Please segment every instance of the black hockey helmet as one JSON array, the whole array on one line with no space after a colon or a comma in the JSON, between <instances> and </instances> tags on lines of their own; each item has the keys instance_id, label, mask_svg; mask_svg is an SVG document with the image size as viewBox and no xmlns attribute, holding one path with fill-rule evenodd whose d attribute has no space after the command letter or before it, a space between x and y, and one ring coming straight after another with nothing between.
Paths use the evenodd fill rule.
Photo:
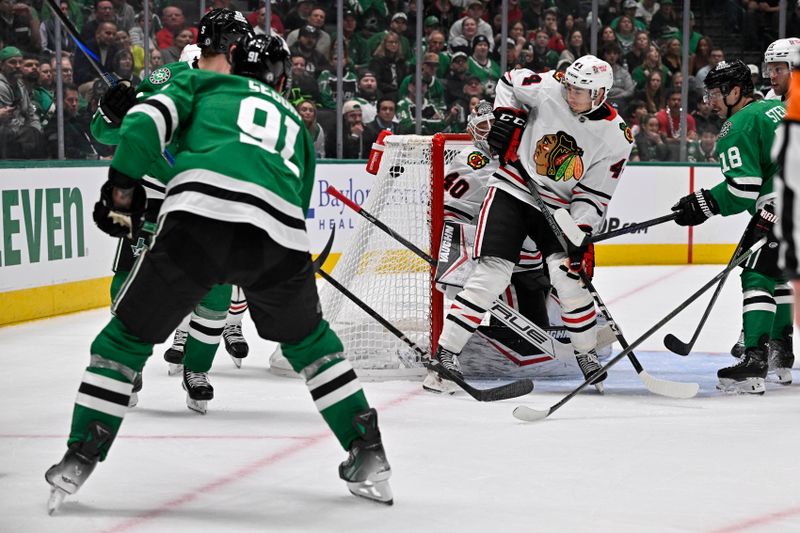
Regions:
<instances>
[{"instance_id":1,"label":"black hockey helmet","mask_svg":"<svg viewBox=\"0 0 800 533\"><path fill-rule=\"evenodd\" d=\"M253 34L253 28L241 12L223 8L218 8L210 11L201 19L198 29L198 40L197 44L201 50L209 49L217 53L226 53L229 47L243 35Z\"/></svg>"},{"instance_id":2,"label":"black hockey helmet","mask_svg":"<svg viewBox=\"0 0 800 533\"><path fill-rule=\"evenodd\" d=\"M754 90L750 69L744 62L738 59L729 62L723 61L719 62L707 75L704 81L706 92L711 89L719 88L723 95L727 95L733 86L739 86L743 96L748 96L753 94Z\"/></svg>"},{"instance_id":3,"label":"black hockey helmet","mask_svg":"<svg viewBox=\"0 0 800 533\"><path fill-rule=\"evenodd\" d=\"M231 73L252 78L263 82L280 91L283 80L289 76L291 68L289 48L282 37L275 35L257 35L249 34L241 36L231 54Z\"/></svg>"}]
</instances>

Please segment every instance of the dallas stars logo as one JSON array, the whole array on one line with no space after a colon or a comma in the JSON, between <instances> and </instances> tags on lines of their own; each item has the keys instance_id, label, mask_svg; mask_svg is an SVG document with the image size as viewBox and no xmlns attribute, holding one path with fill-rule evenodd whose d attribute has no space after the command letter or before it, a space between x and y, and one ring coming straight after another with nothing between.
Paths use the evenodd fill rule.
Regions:
<instances>
[{"instance_id":1,"label":"dallas stars logo","mask_svg":"<svg viewBox=\"0 0 800 533\"><path fill-rule=\"evenodd\" d=\"M157 85L165 83L170 79L171 73L169 69L165 67L162 67L152 72L149 78L149 80L152 84Z\"/></svg>"}]
</instances>

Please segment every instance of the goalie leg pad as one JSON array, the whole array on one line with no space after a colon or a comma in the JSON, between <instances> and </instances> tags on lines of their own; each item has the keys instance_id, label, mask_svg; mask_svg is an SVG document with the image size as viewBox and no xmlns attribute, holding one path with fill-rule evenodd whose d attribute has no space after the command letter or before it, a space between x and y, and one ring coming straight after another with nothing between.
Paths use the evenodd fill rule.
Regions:
<instances>
[{"instance_id":1,"label":"goalie leg pad","mask_svg":"<svg viewBox=\"0 0 800 533\"><path fill-rule=\"evenodd\" d=\"M498 296L509 284L514 264L507 260L496 257L481 257L474 271L466 283L463 291L459 294L448 312L438 343L444 348L455 353L460 353L472 334L480 324L488 308Z\"/></svg>"},{"instance_id":2,"label":"goalie leg pad","mask_svg":"<svg viewBox=\"0 0 800 533\"><path fill-rule=\"evenodd\" d=\"M550 279L558 294L563 323L569 333L572 344L575 350L582 353L586 353L596 348L596 320L597 314L592 297L588 290L575 275L562 268L566 257L565 253L556 253L549 256L546 260L550 274Z\"/></svg>"}]
</instances>

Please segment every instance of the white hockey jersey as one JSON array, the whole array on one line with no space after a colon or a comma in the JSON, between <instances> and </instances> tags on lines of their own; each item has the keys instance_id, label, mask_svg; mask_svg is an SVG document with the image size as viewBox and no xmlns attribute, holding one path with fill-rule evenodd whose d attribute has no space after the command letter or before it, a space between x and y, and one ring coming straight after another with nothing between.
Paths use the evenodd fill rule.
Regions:
<instances>
[{"instance_id":1,"label":"white hockey jersey","mask_svg":"<svg viewBox=\"0 0 800 533\"><path fill-rule=\"evenodd\" d=\"M498 161L475 146L466 146L445 166L444 189L444 219L475 225L485 196L488 190L488 183L499 167ZM542 268L542 256L532 239L527 238L523 244L515 271L529 270Z\"/></svg>"},{"instance_id":2,"label":"white hockey jersey","mask_svg":"<svg viewBox=\"0 0 800 533\"><path fill-rule=\"evenodd\" d=\"M497 86L495 106L529 110L528 122L518 150L519 161L513 166L500 167L488 184L501 189L531 205L535 203L516 165L520 165L534 181L541 197L550 208L566 208L578 224L591 226L594 233L598 232L612 196L630 155L633 139L630 129L612 107L606 104L588 116L576 115L570 109L562 93L561 72L537 74L527 69L515 69L504 74Z\"/></svg>"}]
</instances>

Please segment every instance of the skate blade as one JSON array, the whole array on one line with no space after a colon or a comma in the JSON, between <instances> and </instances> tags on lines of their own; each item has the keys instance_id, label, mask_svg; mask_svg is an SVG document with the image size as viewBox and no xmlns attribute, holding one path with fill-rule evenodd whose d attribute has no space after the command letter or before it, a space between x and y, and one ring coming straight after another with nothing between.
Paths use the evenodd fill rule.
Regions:
<instances>
[{"instance_id":1,"label":"skate blade","mask_svg":"<svg viewBox=\"0 0 800 533\"><path fill-rule=\"evenodd\" d=\"M437 394L447 394L452 395L459 389L456 384L448 380L443 380L433 372L428 372L428 373L423 381L423 389L429 392Z\"/></svg>"},{"instance_id":2,"label":"skate blade","mask_svg":"<svg viewBox=\"0 0 800 533\"><path fill-rule=\"evenodd\" d=\"M393 505L393 494L387 478L383 480L375 481L353 482L346 482L349 490L353 495L383 504L388 505Z\"/></svg>"},{"instance_id":3,"label":"skate blade","mask_svg":"<svg viewBox=\"0 0 800 533\"><path fill-rule=\"evenodd\" d=\"M600 394L604 394L604 384L601 382L597 382L599 383L594 383L594 385L596 389Z\"/></svg>"},{"instance_id":4,"label":"skate blade","mask_svg":"<svg viewBox=\"0 0 800 533\"><path fill-rule=\"evenodd\" d=\"M786 368L781 368L779 369L771 370L768 376L767 380L772 383L786 386L791 384L793 380L792 374L790 369Z\"/></svg>"},{"instance_id":5,"label":"skate blade","mask_svg":"<svg viewBox=\"0 0 800 533\"><path fill-rule=\"evenodd\" d=\"M242 366L242 359L236 357L232 355L230 356L234 364L237 368L241 368Z\"/></svg>"},{"instance_id":6,"label":"skate blade","mask_svg":"<svg viewBox=\"0 0 800 533\"><path fill-rule=\"evenodd\" d=\"M181 375L183 372L183 364L169 363L168 366L168 375L170 376Z\"/></svg>"},{"instance_id":7,"label":"skate blade","mask_svg":"<svg viewBox=\"0 0 800 533\"><path fill-rule=\"evenodd\" d=\"M138 393L136 392L132 392L130 397L129 400L128 407L131 408L135 407L138 403Z\"/></svg>"},{"instance_id":8,"label":"skate blade","mask_svg":"<svg viewBox=\"0 0 800 533\"><path fill-rule=\"evenodd\" d=\"M59 510L62 504L65 497L68 493L59 487L51 486L51 490L48 502L48 514L52 516Z\"/></svg>"},{"instance_id":9,"label":"skate blade","mask_svg":"<svg viewBox=\"0 0 800 533\"><path fill-rule=\"evenodd\" d=\"M720 378L719 382L716 386L717 390L730 394L753 394L762 395L766 392L765 379L763 378L749 378L739 381L728 378Z\"/></svg>"},{"instance_id":10,"label":"skate blade","mask_svg":"<svg viewBox=\"0 0 800 533\"><path fill-rule=\"evenodd\" d=\"M192 410L204 415L207 413L207 406L208 400L194 400L187 396L187 407Z\"/></svg>"}]
</instances>

